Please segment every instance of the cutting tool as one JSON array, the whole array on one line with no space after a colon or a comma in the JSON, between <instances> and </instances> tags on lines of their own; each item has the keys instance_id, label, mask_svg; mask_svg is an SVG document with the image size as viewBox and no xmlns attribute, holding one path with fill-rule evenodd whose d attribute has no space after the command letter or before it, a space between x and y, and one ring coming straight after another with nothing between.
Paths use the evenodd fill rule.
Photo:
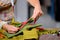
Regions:
<instances>
[{"instance_id":1,"label":"cutting tool","mask_svg":"<svg viewBox=\"0 0 60 40\"><path fill-rule=\"evenodd\" d=\"M29 24L32 23L34 21L33 18L29 18L31 19L26 20L28 21L22 22L22 24L19 28L20 31L28 22Z\"/></svg>"}]
</instances>

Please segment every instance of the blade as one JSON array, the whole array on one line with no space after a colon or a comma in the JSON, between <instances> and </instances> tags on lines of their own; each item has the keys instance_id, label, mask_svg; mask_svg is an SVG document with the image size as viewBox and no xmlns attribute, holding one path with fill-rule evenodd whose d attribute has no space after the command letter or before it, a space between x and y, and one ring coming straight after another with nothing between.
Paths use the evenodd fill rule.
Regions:
<instances>
[{"instance_id":1,"label":"blade","mask_svg":"<svg viewBox=\"0 0 60 40\"><path fill-rule=\"evenodd\" d=\"M23 23L22 26L19 27L19 31L20 30L29 22L27 21Z\"/></svg>"},{"instance_id":2,"label":"blade","mask_svg":"<svg viewBox=\"0 0 60 40\"><path fill-rule=\"evenodd\" d=\"M21 30L28 22L29 24L32 23L34 20L31 18L29 19L24 22L23 22L22 26L20 26L19 30Z\"/></svg>"}]
</instances>

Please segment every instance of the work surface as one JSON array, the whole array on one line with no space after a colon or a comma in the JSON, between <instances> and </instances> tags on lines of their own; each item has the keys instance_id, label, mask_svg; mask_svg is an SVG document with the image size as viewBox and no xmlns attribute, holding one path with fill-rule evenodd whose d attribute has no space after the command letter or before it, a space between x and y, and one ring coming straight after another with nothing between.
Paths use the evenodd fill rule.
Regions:
<instances>
[{"instance_id":1,"label":"work surface","mask_svg":"<svg viewBox=\"0 0 60 40\"><path fill-rule=\"evenodd\" d=\"M55 35L51 34L47 34L39 36L39 40L60 40L60 36ZM51 30L55 30L60 31L60 28L46 28L44 29Z\"/></svg>"},{"instance_id":2,"label":"work surface","mask_svg":"<svg viewBox=\"0 0 60 40\"><path fill-rule=\"evenodd\" d=\"M10 39L7 38L1 39L0 40L21 40L28 39L28 40L32 38L35 38L35 40L38 38L38 35L36 31L38 30L34 29L30 31L25 30L23 33L24 33L24 35L20 35L12 38ZM60 40L60 36L49 34L44 34L46 35L41 35L39 36L39 40ZM50 30L55 29L56 30L60 30L57 28L47 28L47 31L49 29Z\"/></svg>"},{"instance_id":3,"label":"work surface","mask_svg":"<svg viewBox=\"0 0 60 40\"><path fill-rule=\"evenodd\" d=\"M39 37L39 40L60 40L60 36L49 34L47 35L43 35Z\"/></svg>"}]
</instances>

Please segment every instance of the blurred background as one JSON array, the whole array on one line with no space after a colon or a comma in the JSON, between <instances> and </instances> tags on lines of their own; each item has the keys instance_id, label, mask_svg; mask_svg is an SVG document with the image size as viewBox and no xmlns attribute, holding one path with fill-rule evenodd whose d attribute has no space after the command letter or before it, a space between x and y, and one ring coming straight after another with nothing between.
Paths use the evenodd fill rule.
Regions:
<instances>
[{"instance_id":1,"label":"blurred background","mask_svg":"<svg viewBox=\"0 0 60 40\"><path fill-rule=\"evenodd\" d=\"M60 7L59 4L59 0L40 0L40 2L44 15L39 18L36 23L39 23L43 25L43 27L48 28L57 28L55 27L59 28L60 26L60 20L59 7ZM25 0L17 0L15 7L15 19L18 21L22 22L26 20L32 16L33 10L34 8Z\"/></svg>"}]
</instances>

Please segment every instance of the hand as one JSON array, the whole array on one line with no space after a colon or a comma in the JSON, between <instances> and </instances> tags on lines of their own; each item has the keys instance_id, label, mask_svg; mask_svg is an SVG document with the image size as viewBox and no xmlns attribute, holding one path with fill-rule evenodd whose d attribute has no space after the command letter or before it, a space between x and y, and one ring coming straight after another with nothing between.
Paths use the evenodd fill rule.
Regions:
<instances>
[{"instance_id":1,"label":"hand","mask_svg":"<svg viewBox=\"0 0 60 40\"><path fill-rule=\"evenodd\" d=\"M32 17L33 19L38 18L43 15L43 13L40 7L35 7L33 13Z\"/></svg>"},{"instance_id":2,"label":"hand","mask_svg":"<svg viewBox=\"0 0 60 40\"><path fill-rule=\"evenodd\" d=\"M4 24L3 27L3 29L7 30L9 34L10 33L16 33L17 32L19 28L17 28L12 25Z\"/></svg>"}]
</instances>

